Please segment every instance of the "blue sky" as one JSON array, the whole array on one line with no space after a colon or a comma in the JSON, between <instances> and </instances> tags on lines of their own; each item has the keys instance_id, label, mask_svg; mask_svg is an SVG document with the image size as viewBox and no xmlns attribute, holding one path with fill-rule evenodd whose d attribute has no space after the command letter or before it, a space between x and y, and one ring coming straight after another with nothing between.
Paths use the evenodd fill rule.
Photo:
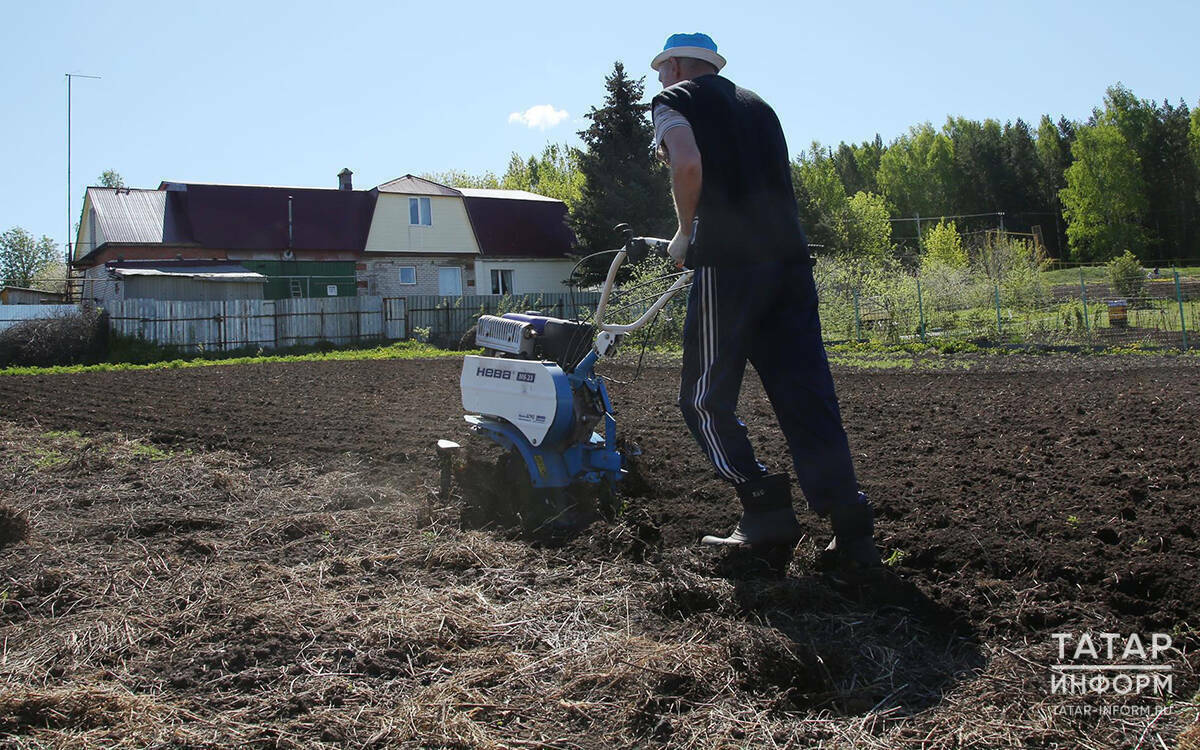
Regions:
<instances>
[{"instance_id":1,"label":"blue sky","mask_svg":"<svg viewBox=\"0 0 1200 750\"><path fill-rule=\"evenodd\" d=\"M139 2L28 2L0 0L0 149L8 177L0 187L0 231L18 225L62 243L67 233L66 136L66 72L103 76L73 83L72 172L73 220L77 220L83 191L104 169L115 168L131 187L155 187L162 180L334 187L341 168L353 169L355 188L368 188L402 174L451 170L503 172L511 152L535 153L547 142L576 142L587 111L603 99L603 79L619 59L636 75L646 74L648 94L659 88L647 64L671 32L711 33L729 62L724 74L763 95L778 111L794 154L816 139L828 143L894 137L920 121L940 125L948 115L1036 121L1042 113L1082 120L1101 101L1105 87L1121 80L1140 97L1198 105L1200 69L1194 54L1200 4L1159 0L1133 4L1094 0L1024 2L691 3L371 2ZM539 105L566 115L525 122L511 116Z\"/></svg>"}]
</instances>

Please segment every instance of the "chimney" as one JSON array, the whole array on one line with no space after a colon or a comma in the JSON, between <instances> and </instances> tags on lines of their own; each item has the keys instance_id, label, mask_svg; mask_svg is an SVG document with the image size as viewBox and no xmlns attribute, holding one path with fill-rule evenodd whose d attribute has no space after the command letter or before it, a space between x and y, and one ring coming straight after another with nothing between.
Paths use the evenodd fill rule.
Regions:
<instances>
[{"instance_id":1,"label":"chimney","mask_svg":"<svg viewBox=\"0 0 1200 750\"><path fill-rule=\"evenodd\" d=\"M344 168L338 173L339 183L339 190L349 191L353 190L352 185L352 172L348 168Z\"/></svg>"}]
</instances>

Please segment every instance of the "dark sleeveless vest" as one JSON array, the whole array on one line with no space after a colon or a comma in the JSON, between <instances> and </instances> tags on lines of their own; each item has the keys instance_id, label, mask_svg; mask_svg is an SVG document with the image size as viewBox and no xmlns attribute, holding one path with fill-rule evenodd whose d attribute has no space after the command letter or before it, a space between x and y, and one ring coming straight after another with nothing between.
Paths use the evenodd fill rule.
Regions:
<instances>
[{"instance_id":1,"label":"dark sleeveless vest","mask_svg":"<svg viewBox=\"0 0 1200 750\"><path fill-rule=\"evenodd\" d=\"M702 158L703 182L697 213L698 221L686 262L687 267L731 265L807 258L807 241L801 228L785 138L775 112L759 96L717 75L707 75L666 88L653 98L653 105L663 104L679 112L690 123Z\"/></svg>"}]
</instances>

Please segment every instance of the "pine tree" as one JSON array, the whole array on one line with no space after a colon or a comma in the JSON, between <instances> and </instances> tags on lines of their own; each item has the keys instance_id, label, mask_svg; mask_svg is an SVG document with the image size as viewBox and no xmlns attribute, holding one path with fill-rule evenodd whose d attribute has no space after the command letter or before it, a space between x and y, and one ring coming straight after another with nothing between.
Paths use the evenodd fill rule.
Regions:
<instances>
[{"instance_id":1,"label":"pine tree","mask_svg":"<svg viewBox=\"0 0 1200 750\"><path fill-rule=\"evenodd\" d=\"M620 223L628 223L638 235L669 237L674 234L675 222L668 172L652 153L653 129L648 117L649 106L641 102L644 92L644 77L635 81L628 76L622 63L618 61L605 81L607 93L603 106L586 113L592 124L579 134L585 146L579 157L584 180L580 198L573 213L572 222L582 252L591 253L618 247L621 241L613 228Z\"/></svg>"},{"instance_id":2,"label":"pine tree","mask_svg":"<svg viewBox=\"0 0 1200 750\"><path fill-rule=\"evenodd\" d=\"M1071 143L1074 131L1065 129L1066 119L1061 120L1058 126L1047 115L1043 115L1040 122L1036 144L1038 156L1038 183L1039 199L1046 212L1052 215L1054 257L1066 258L1067 240L1062 215L1060 192L1066 186L1065 173L1071 162Z\"/></svg>"},{"instance_id":3,"label":"pine tree","mask_svg":"<svg viewBox=\"0 0 1200 750\"><path fill-rule=\"evenodd\" d=\"M1007 227L1010 231L1029 232L1032 225L1041 223L1041 217L1037 212L1045 210L1039 199L1038 182L1038 155L1033 130L1021 118L1014 123L1006 123L1003 130L1002 143L1004 148L1001 201L1002 208L1007 214Z\"/></svg>"}]
</instances>

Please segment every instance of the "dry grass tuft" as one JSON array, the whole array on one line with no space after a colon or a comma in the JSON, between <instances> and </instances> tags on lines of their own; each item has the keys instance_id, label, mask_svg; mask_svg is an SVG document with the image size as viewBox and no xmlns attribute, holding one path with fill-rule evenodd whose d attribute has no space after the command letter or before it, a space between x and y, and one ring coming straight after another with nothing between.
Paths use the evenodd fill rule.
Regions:
<instances>
[{"instance_id":1,"label":"dry grass tuft","mask_svg":"<svg viewBox=\"0 0 1200 750\"><path fill-rule=\"evenodd\" d=\"M124 693L90 687L47 690L26 689L13 691L0 695L0 730L15 731L25 728L60 730L88 730L100 728L116 728L153 719L156 712L154 705L146 699Z\"/></svg>"},{"instance_id":2,"label":"dry grass tuft","mask_svg":"<svg viewBox=\"0 0 1200 750\"><path fill-rule=\"evenodd\" d=\"M1179 737L1177 746L1178 750L1200 750L1200 724L1194 723L1182 732Z\"/></svg>"}]
</instances>

